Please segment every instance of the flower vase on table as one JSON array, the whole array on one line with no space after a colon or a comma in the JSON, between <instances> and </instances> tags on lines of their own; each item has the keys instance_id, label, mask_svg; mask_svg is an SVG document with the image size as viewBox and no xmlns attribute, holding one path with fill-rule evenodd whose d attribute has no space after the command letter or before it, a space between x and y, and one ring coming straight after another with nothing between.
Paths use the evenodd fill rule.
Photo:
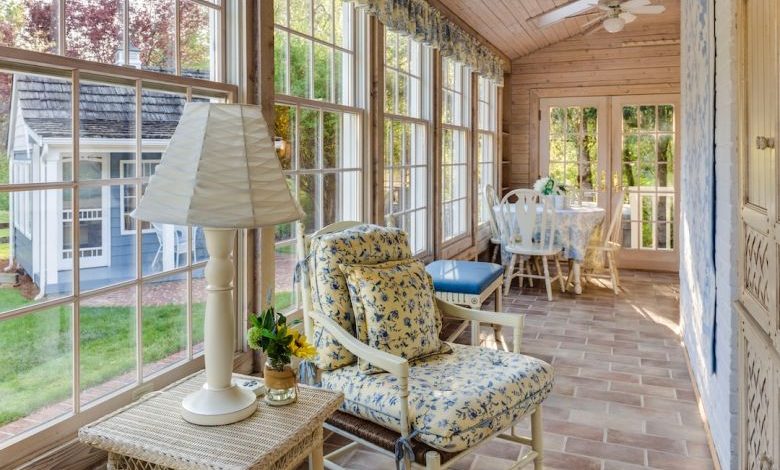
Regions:
<instances>
[{"instance_id":1,"label":"flower vase on table","mask_svg":"<svg viewBox=\"0 0 780 470\"><path fill-rule=\"evenodd\" d=\"M566 196L567 190L566 186L562 183L549 176L538 179L534 184L533 189L542 195L547 196L551 196L552 198L555 209L566 209L569 205Z\"/></svg>"},{"instance_id":2,"label":"flower vase on table","mask_svg":"<svg viewBox=\"0 0 780 470\"><path fill-rule=\"evenodd\" d=\"M297 380L294 372L290 365L292 356L308 360L313 358L316 354L315 348L307 342L307 338L292 327L299 321L288 325L286 317L280 313L275 312L274 307L270 307L261 314L251 317L252 326L248 333L248 343L251 348L263 351L267 357L264 369L264 378L266 390L265 400L267 404L274 406L286 405L297 401Z\"/></svg>"}]
</instances>

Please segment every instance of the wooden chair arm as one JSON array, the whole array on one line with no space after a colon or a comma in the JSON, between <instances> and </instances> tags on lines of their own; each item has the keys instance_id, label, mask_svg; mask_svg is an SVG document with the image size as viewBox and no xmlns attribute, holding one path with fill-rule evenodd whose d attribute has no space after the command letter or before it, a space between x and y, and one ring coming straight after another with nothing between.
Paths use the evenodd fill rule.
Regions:
<instances>
[{"instance_id":1,"label":"wooden chair arm","mask_svg":"<svg viewBox=\"0 0 780 470\"><path fill-rule=\"evenodd\" d=\"M524 324L524 314L515 314L478 310L456 305L445 301L436 297L437 305L443 315L456 318L462 320L476 321L482 323L498 324L504 326L523 328Z\"/></svg>"},{"instance_id":2,"label":"wooden chair arm","mask_svg":"<svg viewBox=\"0 0 780 470\"><path fill-rule=\"evenodd\" d=\"M497 312L492 312L472 309L456 305L437 298L436 299L437 305L443 316L452 317L461 320L472 322L472 329L477 328L480 323L495 324L505 326L513 327L513 352L520 353L525 315L521 314L513 314ZM477 335L472 335L473 339Z\"/></svg>"},{"instance_id":3,"label":"wooden chair arm","mask_svg":"<svg viewBox=\"0 0 780 470\"><path fill-rule=\"evenodd\" d=\"M333 320L317 312L311 312L310 315L314 321L321 326L343 346L358 357L367 361L374 365L383 369L397 377L405 379L409 377L409 365L407 360L398 356L373 348L361 342L345 330L337 323Z\"/></svg>"}]
</instances>

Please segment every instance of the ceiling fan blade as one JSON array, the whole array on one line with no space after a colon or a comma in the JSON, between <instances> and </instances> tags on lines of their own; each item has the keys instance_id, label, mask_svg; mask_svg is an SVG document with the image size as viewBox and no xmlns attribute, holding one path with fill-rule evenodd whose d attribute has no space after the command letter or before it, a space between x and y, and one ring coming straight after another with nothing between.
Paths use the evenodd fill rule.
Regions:
<instances>
[{"instance_id":1,"label":"ceiling fan blade","mask_svg":"<svg viewBox=\"0 0 780 470\"><path fill-rule=\"evenodd\" d=\"M651 4L651 0L628 0L620 4L620 8L623 10L649 5Z\"/></svg>"},{"instance_id":2,"label":"ceiling fan blade","mask_svg":"<svg viewBox=\"0 0 780 470\"><path fill-rule=\"evenodd\" d=\"M630 23L636 20L637 16L633 14L628 12L621 12L619 15L620 18L623 19L626 24Z\"/></svg>"},{"instance_id":3,"label":"ceiling fan blade","mask_svg":"<svg viewBox=\"0 0 780 470\"><path fill-rule=\"evenodd\" d=\"M554 9L536 16L529 19L531 21L539 28L543 28L561 21L573 15L577 15L593 7L597 2L597 0L573 0Z\"/></svg>"},{"instance_id":4,"label":"ceiling fan blade","mask_svg":"<svg viewBox=\"0 0 780 470\"><path fill-rule=\"evenodd\" d=\"M600 24L603 20L606 17L603 15L599 15L599 16L595 18L590 20L583 25L583 32L587 34L592 26L596 24Z\"/></svg>"},{"instance_id":5,"label":"ceiling fan blade","mask_svg":"<svg viewBox=\"0 0 780 470\"><path fill-rule=\"evenodd\" d=\"M603 29L603 22L599 22L582 31L582 35L585 36L589 36L597 32L602 29Z\"/></svg>"},{"instance_id":6,"label":"ceiling fan blade","mask_svg":"<svg viewBox=\"0 0 780 470\"><path fill-rule=\"evenodd\" d=\"M648 6L643 6L632 8L620 8L623 10L630 13L635 14L658 14L663 13L666 9L666 7L661 5L646 5Z\"/></svg>"}]
</instances>

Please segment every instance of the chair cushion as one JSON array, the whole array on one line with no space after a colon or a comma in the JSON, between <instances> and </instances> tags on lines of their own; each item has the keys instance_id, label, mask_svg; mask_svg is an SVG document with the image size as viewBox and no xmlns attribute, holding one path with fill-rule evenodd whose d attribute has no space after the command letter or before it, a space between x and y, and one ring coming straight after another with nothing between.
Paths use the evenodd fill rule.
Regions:
<instances>
[{"instance_id":1,"label":"chair cushion","mask_svg":"<svg viewBox=\"0 0 780 470\"><path fill-rule=\"evenodd\" d=\"M427 265L426 269L433 279L434 285L437 291L479 295L492 283L502 275L505 269L500 265L491 263L460 260L438 260Z\"/></svg>"},{"instance_id":2,"label":"chair cushion","mask_svg":"<svg viewBox=\"0 0 780 470\"><path fill-rule=\"evenodd\" d=\"M309 265L312 302L315 310L332 319L348 332L355 334L355 325L351 301L344 276L339 268L339 264L376 264L396 260L406 259L411 257L407 235L399 229L363 224L343 231L325 234L311 239ZM319 325L314 330L314 344L318 351L317 365L320 369L330 370L354 363L357 358L339 343Z\"/></svg>"},{"instance_id":3,"label":"chair cushion","mask_svg":"<svg viewBox=\"0 0 780 470\"><path fill-rule=\"evenodd\" d=\"M351 298L356 325L357 337L373 348L411 360L442 352L449 352L449 346L442 347L439 334L441 324L435 304L433 290L422 262L414 259L371 265L339 265L345 276ZM374 373L383 371L360 358L358 362L360 371Z\"/></svg>"},{"instance_id":4,"label":"chair cushion","mask_svg":"<svg viewBox=\"0 0 780 470\"><path fill-rule=\"evenodd\" d=\"M459 451L477 444L495 432L505 429L544 400L553 386L553 368L544 361L528 356L484 348L452 344L453 353L430 356L411 364L409 382L409 416L413 429L418 431L417 439L435 448L449 452ZM400 407L398 379L388 373L367 375L360 372L358 366L354 365L321 374L323 387L344 393L346 399L341 408L346 412L400 432Z\"/></svg>"}]
</instances>

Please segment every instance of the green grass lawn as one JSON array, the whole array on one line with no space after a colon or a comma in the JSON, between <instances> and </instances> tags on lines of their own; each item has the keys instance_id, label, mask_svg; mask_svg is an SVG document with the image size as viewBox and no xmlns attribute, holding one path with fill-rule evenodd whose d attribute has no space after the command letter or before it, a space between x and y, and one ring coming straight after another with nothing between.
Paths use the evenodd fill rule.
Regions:
<instances>
[{"instance_id":1,"label":"green grass lawn","mask_svg":"<svg viewBox=\"0 0 780 470\"><path fill-rule=\"evenodd\" d=\"M292 305L294 298L292 291L282 291L280 292L275 292L274 297L274 307L276 311L282 311Z\"/></svg>"},{"instance_id":2,"label":"green grass lawn","mask_svg":"<svg viewBox=\"0 0 780 470\"><path fill-rule=\"evenodd\" d=\"M45 406L71 397L72 351L71 339L72 333L71 312L69 307L58 307L0 322L0 398L0 425L19 419ZM85 389L102 383L135 369L135 313L132 307L81 307L80 314L81 389ZM186 348L186 316L180 304L143 308L143 325L144 363L153 363ZM194 304L193 309L193 344L203 341L204 304ZM0 289L0 304L6 307L6 302L27 303L12 289Z\"/></svg>"}]
</instances>

